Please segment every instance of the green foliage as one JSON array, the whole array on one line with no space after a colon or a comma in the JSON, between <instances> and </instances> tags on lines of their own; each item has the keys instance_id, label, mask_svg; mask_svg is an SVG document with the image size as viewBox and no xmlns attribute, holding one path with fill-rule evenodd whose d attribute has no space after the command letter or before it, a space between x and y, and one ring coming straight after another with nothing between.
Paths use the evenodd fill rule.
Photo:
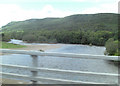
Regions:
<instances>
[{"instance_id":1,"label":"green foliage","mask_svg":"<svg viewBox=\"0 0 120 86\"><path fill-rule=\"evenodd\" d=\"M10 41L11 37L11 35L7 33L1 33L0 36L0 40L3 39L1 40L7 42Z\"/></svg>"},{"instance_id":2,"label":"green foliage","mask_svg":"<svg viewBox=\"0 0 120 86\"><path fill-rule=\"evenodd\" d=\"M47 38L44 36L38 36L38 40L36 41L40 42L44 42L43 43L47 42Z\"/></svg>"},{"instance_id":3,"label":"green foliage","mask_svg":"<svg viewBox=\"0 0 120 86\"><path fill-rule=\"evenodd\" d=\"M120 53L118 47L118 41L114 41L113 37L112 39L111 37L106 43L105 45L106 49L106 53L109 55L120 55Z\"/></svg>"},{"instance_id":4,"label":"green foliage","mask_svg":"<svg viewBox=\"0 0 120 86\"><path fill-rule=\"evenodd\" d=\"M81 14L68 16L63 18L52 18L36 19L31 19L24 21L15 22L11 22L1 28L3 28L3 31L15 31L13 30L17 31L22 30L20 31L29 30L27 31L33 30L31 31L36 30L64 30L79 30L77 29L87 31L89 30L94 31L107 31L105 30L109 31L113 31L117 30L118 14L102 13L100 14L91 14L85 15Z\"/></svg>"},{"instance_id":5,"label":"green foliage","mask_svg":"<svg viewBox=\"0 0 120 86\"><path fill-rule=\"evenodd\" d=\"M89 44L103 46L109 38L113 37L115 40L119 40L117 39L118 31L117 32L118 25L117 27L118 18L117 20L118 14L115 14L104 13L100 14L96 14L80 15L81 14L69 16L62 18L54 18L36 19L32 19L24 21L16 22L12 22L1 28L3 28L2 32L3 31L5 35L4 34L3 40L7 40L7 41L12 38L16 39L20 39L29 42L35 42L58 43L62 43L79 44Z\"/></svg>"},{"instance_id":6,"label":"green foliage","mask_svg":"<svg viewBox=\"0 0 120 86\"><path fill-rule=\"evenodd\" d=\"M0 48L21 48L26 47L22 45L12 44L12 43L0 42Z\"/></svg>"},{"instance_id":7,"label":"green foliage","mask_svg":"<svg viewBox=\"0 0 120 86\"><path fill-rule=\"evenodd\" d=\"M25 35L24 36L22 39L24 41L30 42L34 42L37 41L37 37L36 39L35 35L29 34Z\"/></svg>"}]
</instances>

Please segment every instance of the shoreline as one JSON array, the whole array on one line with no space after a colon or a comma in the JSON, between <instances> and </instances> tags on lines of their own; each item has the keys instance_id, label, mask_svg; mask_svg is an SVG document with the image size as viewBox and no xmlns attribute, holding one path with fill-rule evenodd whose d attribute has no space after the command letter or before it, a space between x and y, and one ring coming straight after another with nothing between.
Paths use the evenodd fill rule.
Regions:
<instances>
[{"instance_id":1,"label":"shoreline","mask_svg":"<svg viewBox=\"0 0 120 86\"><path fill-rule=\"evenodd\" d=\"M29 46L29 43L31 44L34 44L35 43L35 44L39 44L40 43L40 44L48 44L48 45L54 45L54 44L57 44L57 45L86 45L86 46L97 46L97 47L106 47L104 45L94 45L94 44L91 44L91 45L90 44L78 44L78 43L48 43L48 42L43 42L43 43L40 43L40 42L27 42L28 41L18 40L18 41L21 41L21 43L26 43L27 46L27 43L28 43ZM17 39L13 39L13 40L17 40ZM12 42L11 43L12 43ZM14 43L13 43L14 44ZM21 44L20 45L21 45ZM22 45L23 45L23 44Z\"/></svg>"},{"instance_id":2,"label":"shoreline","mask_svg":"<svg viewBox=\"0 0 120 86\"><path fill-rule=\"evenodd\" d=\"M5 49L18 50L36 50L41 51L39 50L44 51L54 49L60 48L66 45L62 44L57 44L55 45L25 45L25 47L21 48L7 48ZM6 53L4 54L1 52L0 51L0 55L8 55Z\"/></svg>"},{"instance_id":3,"label":"shoreline","mask_svg":"<svg viewBox=\"0 0 120 86\"><path fill-rule=\"evenodd\" d=\"M53 49L60 48L64 45L62 44L58 44L56 45L25 45L25 47L21 48L10 48L15 50L17 49L20 50L43 50L44 51Z\"/></svg>"}]
</instances>

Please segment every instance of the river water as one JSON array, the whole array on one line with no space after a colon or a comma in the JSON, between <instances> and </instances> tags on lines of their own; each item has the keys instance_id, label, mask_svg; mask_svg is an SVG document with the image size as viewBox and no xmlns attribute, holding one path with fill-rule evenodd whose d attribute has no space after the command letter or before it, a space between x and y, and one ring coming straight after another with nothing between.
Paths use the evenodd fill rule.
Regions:
<instances>
[{"instance_id":1,"label":"river water","mask_svg":"<svg viewBox=\"0 0 120 86\"><path fill-rule=\"evenodd\" d=\"M118 72L118 68L113 62L109 61L102 60L88 59L79 59L69 58L51 57L45 56L43 57L39 56L38 61L39 61L38 65L40 66L38 67L49 68L61 69L72 70L88 71L91 72L108 73L112 73L117 74ZM118 77L106 76L86 75L80 74L82 75L75 75L69 74L65 75L65 74L60 75L62 74L53 73L39 72L39 76L45 77L58 78L73 80L87 81L91 82L114 83L118 83ZM70 53L85 54L100 55L104 55L105 47L91 46L86 45L68 44L64 44L64 46L60 48L48 50L44 52L51 52ZM28 66L32 66L32 58L28 55L10 54L12 55L7 55L1 56L2 62L2 63L7 64L19 65ZM22 74L27 74L31 75L31 72L19 69L13 69L3 68L3 72L15 73ZM51 44L37 43L25 43L20 40L11 40L10 43L12 43L24 45L37 45L35 44L44 45L49 45ZM47 83L46 81L45 83Z\"/></svg>"}]
</instances>

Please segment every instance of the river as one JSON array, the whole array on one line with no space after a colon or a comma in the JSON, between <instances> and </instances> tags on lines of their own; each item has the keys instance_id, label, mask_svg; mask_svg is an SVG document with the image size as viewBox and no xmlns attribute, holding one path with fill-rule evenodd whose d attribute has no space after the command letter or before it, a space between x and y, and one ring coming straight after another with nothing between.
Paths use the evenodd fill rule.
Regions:
<instances>
[{"instance_id":1,"label":"river","mask_svg":"<svg viewBox=\"0 0 120 86\"><path fill-rule=\"evenodd\" d=\"M117 74L118 72L118 67L113 63L109 61L102 60L88 59L79 59L69 58L51 57L45 56L43 57L39 56L39 67L50 68L62 69L71 70L89 71L90 72L108 73L112 73ZM76 75L72 75L68 74L69 75L64 75L64 73L61 77L61 74L51 73L39 72L39 75L45 77L60 78L73 80L77 80L93 82L115 83L119 82L117 77L105 76L98 76L92 75L86 76L88 75L83 75L81 74L80 76ZM48 50L44 52L57 52L72 53L85 54L104 55L105 47L91 46L86 45L70 44L66 44L66 45L60 48ZM8 55L0 56L2 60L2 63L7 64L22 65L27 66L31 66L32 60L32 58L28 55L10 54L12 55ZM17 69L11 69L11 70L4 67L2 71L6 72L6 71L10 73L29 74L31 75L32 74L28 71ZM13 40L9 42L12 43L24 45L34 45L38 44L45 45L49 45L51 44L37 43L24 43L23 41L19 40Z\"/></svg>"}]
</instances>

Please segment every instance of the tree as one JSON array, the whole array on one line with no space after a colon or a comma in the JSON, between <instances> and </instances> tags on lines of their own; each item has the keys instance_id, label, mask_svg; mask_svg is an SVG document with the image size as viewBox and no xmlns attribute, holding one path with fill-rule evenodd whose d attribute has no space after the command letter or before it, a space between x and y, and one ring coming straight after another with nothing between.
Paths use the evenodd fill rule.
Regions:
<instances>
[{"instance_id":1,"label":"tree","mask_svg":"<svg viewBox=\"0 0 120 86\"><path fill-rule=\"evenodd\" d=\"M2 41L8 42L9 40L10 42L11 36L10 34L2 33L1 35L2 37Z\"/></svg>"}]
</instances>

